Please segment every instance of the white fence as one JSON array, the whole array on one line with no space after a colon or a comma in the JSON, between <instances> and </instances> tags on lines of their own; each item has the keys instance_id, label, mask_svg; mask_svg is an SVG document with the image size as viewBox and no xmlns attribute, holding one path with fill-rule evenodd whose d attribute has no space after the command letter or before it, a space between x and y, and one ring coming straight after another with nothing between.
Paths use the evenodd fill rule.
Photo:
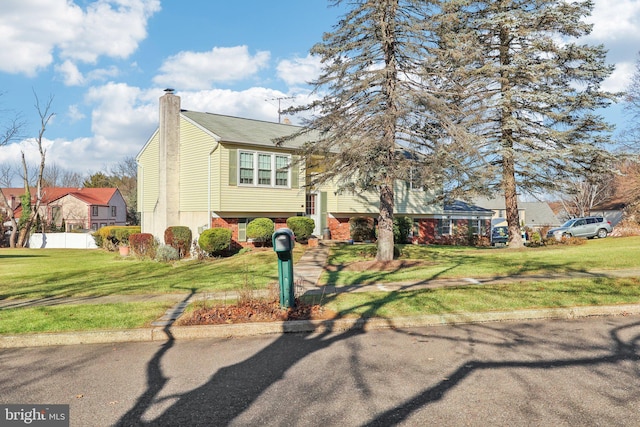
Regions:
<instances>
[{"instance_id":1,"label":"white fence","mask_svg":"<svg viewBox=\"0 0 640 427\"><path fill-rule=\"evenodd\" d=\"M90 249L97 249L93 236L89 233L35 233L30 237L29 244L29 248L57 248Z\"/></svg>"}]
</instances>

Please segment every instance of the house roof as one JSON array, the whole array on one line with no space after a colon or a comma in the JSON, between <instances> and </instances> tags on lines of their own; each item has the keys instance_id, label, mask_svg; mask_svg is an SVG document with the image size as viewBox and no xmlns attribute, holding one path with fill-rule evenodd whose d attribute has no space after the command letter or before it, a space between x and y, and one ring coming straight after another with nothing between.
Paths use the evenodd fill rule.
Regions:
<instances>
[{"instance_id":1,"label":"house roof","mask_svg":"<svg viewBox=\"0 0 640 427\"><path fill-rule=\"evenodd\" d=\"M88 188L46 187L42 189L42 202L48 204L67 195L71 195L91 205L108 205L113 196L118 190L117 188ZM1 190L9 200L10 196L19 197L25 193L24 188L2 188ZM32 198L36 188L31 188Z\"/></svg>"},{"instance_id":2,"label":"house roof","mask_svg":"<svg viewBox=\"0 0 640 427\"><path fill-rule=\"evenodd\" d=\"M518 201L518 209L525 212L525 221L527 226L545 226L549 225L553 226L561 224L560 223L549 204L546 202L528 202ZM473 199L473 203L483 207L495 210L505 210L505 199L500 197L494 198L477 197Z\"/></svg>"},{"instance_id":3,"label":"house roof","mask_svg":"<svg viewBox=\"0 0 640 427\"><path fill-rule=\"evenodd\" d=\"M456 200L452 202L446 202L444 205L444 209L445 213L458 213L462 212L467 213L474 213L477 215L485 215L490 216L494 213L491 209L487 209L482 207L470 204L460 200Z\"/></svg>"},{"instance_id":4,"label":"house roof","mask_svg":"<svg viewBox=\"0 0 640 427\"><path fill-rule=\"evenodd\" d=\"M560 222L547 202L520 202L519 206L525 210L525 221L527 226L553 226L560 225Z\"/></svg>"},{"instance_id":5,"label":"house roof","mask_svg":"<svg viewBox=\"0 0 640 427\"><path fill-rule=\"evenodd\" d=\"M216 114L182 110L181 113L186 118L199 125L217 137L222 142L240 143L273 147L275 139L291 135L296 132L300 131L302 127L287 124L283 124ZM312 139L311 135L300 136L281 145L288 148L299 148L306 142Z\"/></svg>"}]
</instances>

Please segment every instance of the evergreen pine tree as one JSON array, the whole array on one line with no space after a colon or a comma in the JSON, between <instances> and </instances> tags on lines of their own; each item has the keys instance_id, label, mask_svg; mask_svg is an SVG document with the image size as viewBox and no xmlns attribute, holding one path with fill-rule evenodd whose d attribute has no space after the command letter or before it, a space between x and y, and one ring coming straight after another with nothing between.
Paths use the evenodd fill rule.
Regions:
<instances>
[{"instance_id":1,"label":"evergreen pine tree","mask_svg":"<svg viewBox=\"0 0 640 427\"><path fill-rule=\"evenodd\" d=\"M590 33L591 25L583 22L593 9L593 1L531 0L450 0L440 2L441 9L435 18L439 23L439 56L456 56L457 63L450 79L460 90L450 93L460 99L466 123L477 137L477 145L487 164L497 168L496 178L487 189L504 194L511 247L522 247L517 201L518 194L551 190L563 179L603 170L610 166L611 156L605 149L609 139L610 126L595 111L610 104L617 95L601 91L600 84L614 69L605 63L606 52L603 47L580 44L575 40Z\"/></svg>"}]
</instances>

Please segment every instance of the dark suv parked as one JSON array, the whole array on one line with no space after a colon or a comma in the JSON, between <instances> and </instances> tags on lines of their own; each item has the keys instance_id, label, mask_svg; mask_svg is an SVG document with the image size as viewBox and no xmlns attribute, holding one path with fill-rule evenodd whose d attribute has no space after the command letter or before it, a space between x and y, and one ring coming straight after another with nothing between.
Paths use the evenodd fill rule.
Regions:
<instances>
[{"instance_id":1,"label":"dark suv parked","mask_svg":"<svg viewBox=\"0 0 640 427\"><path fill-rule=\"evenodd\" d=\"M583 217L581 218L576 218L566 221L561 227L550 229L547 233L547 238L554 237L559 239L563 236L574 237L581 237L592 238L596 237L601 238L605 238L613 229L610 222L602 217Z\"/></svg>"}]
</instances>

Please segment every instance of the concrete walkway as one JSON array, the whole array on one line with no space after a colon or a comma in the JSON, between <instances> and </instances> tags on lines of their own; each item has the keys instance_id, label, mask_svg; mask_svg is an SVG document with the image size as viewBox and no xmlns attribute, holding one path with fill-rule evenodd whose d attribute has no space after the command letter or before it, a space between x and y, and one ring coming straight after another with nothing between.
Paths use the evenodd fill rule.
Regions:
<instances>
[{"instance_id":1,"label":"concrete walkway","mask_svg":"<svg viewBox=\"0 0 640 427\"><path fill-rule=\"evenodd\" d=\"M216 293L139 295L114 295L94 297L53 297L17 300L0 300L0 309L36 306L50 306L68 304L106 304L110 303L167 301L175 304L159 319L152 323L152 330L124 331L110 331L52 334L30 334L26 336L0 336L0 348L26 346L90 342L130 341L143 340L174 339L180 336L193 338L202 333L226 336L234 336L267 333L298 332L317 329L320 322L274 322L270 325L243 324L231 325L216 325L212 327L185 327L197 332L196 336L185 330L179 331L171 325L184 311L190 303L210 299L223 299L235 297L233 292ZM484 277L480 278L428 279L416 282L363 284L347 286L318 286L318 281L327 263L331 243L319 242L319 246L308 248L294 266L294 279L296 295L362 292L392 292L455 286L474 286L537 280L559 280L571 278L619 277L640 277L640 269L601 271L535 274L529 275ZM381 322L374 320L365 321L369 328L379 323L382 327L419 326L431 323L436 324L460 322L542 318L573 317L584 315L640 314L640 304L622 306L594 307L542 310L525 310L520 312L425 316L420 318L385 320ZM352 326L362 319L349 320L343 319L337 322Z\"/></svg>"}]
</instances>

